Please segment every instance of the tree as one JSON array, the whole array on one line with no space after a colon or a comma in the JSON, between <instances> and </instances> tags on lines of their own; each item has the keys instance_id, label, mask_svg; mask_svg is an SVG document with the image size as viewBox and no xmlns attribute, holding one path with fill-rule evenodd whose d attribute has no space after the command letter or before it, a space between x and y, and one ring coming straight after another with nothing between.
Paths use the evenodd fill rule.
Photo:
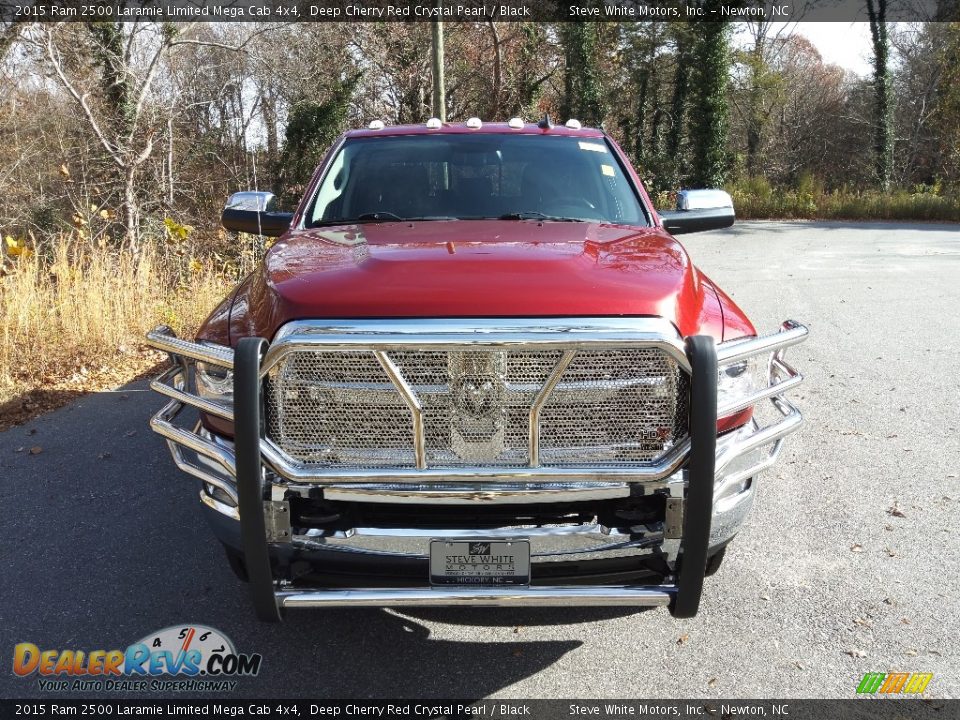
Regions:
<instances>
[{"instance_id":1,"label":"tree","mask_svg":"<svg viewBox=\"0 0 960 720\"><path fill-rule=\"evenodd\" d=\"M594 23L563 23L561 33L565 59L564 82L564 94L560 113L563 118L578 118L586 124L600 126L605 116L596 56L596 28Z\"/></svg>"},{"instance_id":2,"label":"tree","mask_svg":"<svg viewBox=\"0 0 960 720\"><path fill-rule=\"evenodd\" d=\"M947 185L952 185L954 190L960 189L960 22L951 22L936 26L940 48L936 55L938 63L942 70L934 100L934 123L937 128L937 135L929 150L933 158L932 163L933 169L931 174Z\"/></svg>"},{"instance_id":3,"label":"tree","mask_svg":"<svg viewBox=\"0 0 960 720\"><path fill-rule=\"evenodd\" d=\"M765 129L764 160L756 172L778 185L797 185L805 176L823 179L835 188L848 184L861 185L865 166L864 158L870 159L869 139L865 144L862 118L864 103L862 83L837 66L825 63L814 45L800 33L781 37L770 53L770 72L779 79L779 86L766 99L770 104L771 120Z\"/></svg>"},{"instance_id":4,"label":"tree","mask_svg":"<svg viewBox=\"0 0 960 720\"><path fill-rule=\"evenodd\" d=\"M620 120L625 138L625 146L632 149L635 162L645 170L652 159L661 153L661 131L665 111L661 103L660 92L665 63L661 55L664 44L661 22L624 24L622 31L624 36L621 56L626 82L614 91L634 99L633 104L623 104Z\"/></svg>"},{"instance_id":5,"label":"tree","mask_svg":"<svg viewBox=\"0 0 960 720\"><path fill-rule=\"evenodd\" d=\"M783 77L775 67L785 45L781 38L789 35L790 24L773 23L765 20L753 20L744 24L751 41L747 47L736 52L737 64L736 87L731 95L733 105L742 122L745 136L746 170L748 176L758 176L763 166L764 147L775 110L781 100L784 89Z\"/></svg>"},{"instance_id":6,"label":"tree","mask_svg":"<svg viewBox=\"0 0 960 720\"><path fill-rule=\"evenodd\" d=\"M677 158L681 150L681 144L684 133L690 77L692 34L692 25L685 23L676 23L675 33L676 57L672 97L670 105L671 124L667 137L666 147L668 156Z\"/></svg>"},{"instance_id":7,"label":"tree","mask_svg":"<svg viewBox=\"0 0 960 720\"><path fill-rule=\"evenodd\" d=\"M218 45L189 37L194 25L179 26L172 23L146 23L99 22L83 24L78 34L62 26L43 26L41 38L48 62L58 80L77 104L91 131L113 165L122 187L122 200L126 244L135 254L139 249L140 217L141 206L137 188L138 173L151 157L159 124L149 100L159 74L170 54L175 48L190 45Z\"/></svg>"},{"instance_id":8,"label":"tree","mask_svg":"<svg viewBox=\"0 0 960 720\"><path fill-rule=\"evenodd\" d=\"M446 109L444 67L444 30L442 21L435 19L432 23L431 64L431 71L433 87L433 115L442 121L446 121Z\"/></svg>"},{"instance_id":9,"label":"tree","mask_svg":"<svg viewBox=\"0 0 960 720\"><path fill-rule=\"evenodd\" d=\"M875 140L874 147L876 180L881 189L885 191L889 190L892 170L894 145L893 130L893 108L892 85L889 67L889 41L886 20L887 0L866 0L873 47L873 84L875 104L874 123Z\"/></svg>"},{"instance_id":10,"label":"tree","mask_svg":"<svg viewBox=\"0 0 960 720\"><path fill-rule=\"evenodd\" d=\"M352 94L361 76L356 75L341 82L335 92L328 98L319 102L303 101L292 108L289 115L281 161L282 172L281 185L294 201L298 199L326 150L337 136L343 131Z\"/></svg>"},{"instance_id":11,"label":"tree","mask_svg":"<svg viewBox=\"0 0 960 720\"><path fill-rule=\"evenodd\" d=\"M729 165L727 149L728 118L727 89L729 74L729 53L728 24L723 22L701 22L694 26L695 39L693 76L693 102L690 127L690 137L692 149L691 181L694 186L705 187L718 187L723 184ZM706 7L717 4L716 0L707 0Z\"/></svg>"}]
</instances>

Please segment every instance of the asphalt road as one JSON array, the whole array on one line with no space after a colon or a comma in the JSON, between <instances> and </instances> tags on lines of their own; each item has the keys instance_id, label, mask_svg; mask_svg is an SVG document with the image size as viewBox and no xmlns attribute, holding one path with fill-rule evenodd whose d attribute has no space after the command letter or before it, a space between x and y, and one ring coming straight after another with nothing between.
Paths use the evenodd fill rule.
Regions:
<instances>
[{"instance_id":1,"label":"asphalt road","mask_svg":"<svg viewBox=\"0 0 960 720\"><path fill-rule=\"evenodd\" d=\"M159 628L189 622L209 624L231 636L239 650L264 654L262 674L241 684L237 694L248 696L381 697L850 697L865 671L933 671L929 696L960 697L960 661L955 646L960 630L960 374L957 370L960 353L960 227L927 224L743 223L728 231L692 236L685 241L696 262L740 303L760 328L772 329L788 316L810 324L811 338L789 355L808 380L795 395L807 419L800 434L790 439L778 467L761 477L754 512L717 575L707 581L699 617L677 622L665 611L459 609L412 612L354 610L290 612L284 625L261 625L253 617L245 586L236 581L201 518L194 484L176 471L162 442L147 429L148 416L162 403L141 384L93 396L0 435L0 697L38 696L37 680L14 678L9 669L14 643L29 641L46 648L119 649Z\"/></svg>"}]
</instances>

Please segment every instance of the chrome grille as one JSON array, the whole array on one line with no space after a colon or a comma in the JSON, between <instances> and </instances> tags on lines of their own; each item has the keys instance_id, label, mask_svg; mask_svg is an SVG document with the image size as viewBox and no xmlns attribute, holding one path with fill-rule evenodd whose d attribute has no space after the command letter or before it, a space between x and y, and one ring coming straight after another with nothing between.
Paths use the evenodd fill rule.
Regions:
<instances>
[{"instance_id":1,"label":"chrome grille","mask_svg":"<svg viewBox=\"0 0 960 720\"><path fill-rule=\"evenodd\" d=\"M297 352L290 355L271 372L268 385L267 434L285 452L299 462L310 464L365 467L414 465L413 429L408 408L372 352Z\"/></svg>"},{"instance_id":2,"label":"chrome grille","mask_svg":"<svg viewBox=\"0 0 960 720\"><path fill-rule=\"evenodd\" d=\"M648 348L636 348L614 351L580 351L567 367L540 414L540 460L542 465L644 463L655 459L671 446L678 432L678 408L684 412L686 392L681 397L681 375L674 360L659 350Z\"/></svg>"},{"instance_id":3,"label":"chrome grille","mask_svg":"<svg viewBox=\"0 0 960 720\"><path fill-rule=\"evenodd\" d=\"M487 465L496 466L524 466L528 464L529 416L531 404L562 355L562 351L495 351L472 350L461 352L430 352L402 351L389 354L416 393L422 405L425 435L426 464L430 467Z\"/></svg>"},{"instance_id":4,"label":"chrome grille","mask_svg":"<svg viewBox=\"0 0 960 720\"><path fill-rule=\"evenodd\" d=\"M415 416L400 390L405 383L419 405L423 426L423 466L430 468L491 467L523 467L531 464L531 408L539 406L539 463L543 467L626 466L649 464L660 458L687 434L687 377L673 357L659 348L630 346L597 349L511 348L466 345L461 349L409 349L381 351L328 349L318 345L286 353L270 370L266 379L266 433L273 443L296 462L315 467L350 468L416 467ZM390 365L398 376L391 380Z\"/></svg>"}]
</instances>

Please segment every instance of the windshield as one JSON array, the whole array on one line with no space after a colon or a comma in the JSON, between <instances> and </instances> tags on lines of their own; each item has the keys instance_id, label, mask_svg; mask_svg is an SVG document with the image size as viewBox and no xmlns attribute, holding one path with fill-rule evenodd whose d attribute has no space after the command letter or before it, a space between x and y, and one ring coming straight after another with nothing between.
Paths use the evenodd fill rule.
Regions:
<instances>
[{"instance_id":1,"label":"windshield","mask_svg":"<svg viewBox=\"0 0 960 720\"><path fill-rule=\"evenodd\" d=\"M307 219L307 226L405 220L477 219L535 219L600 222L647 226L647 217L617 158L603 139L554 136L481 134L473 135L391 136L348 140L335 157L320 186Z\"/></svg>"}]
</instances>

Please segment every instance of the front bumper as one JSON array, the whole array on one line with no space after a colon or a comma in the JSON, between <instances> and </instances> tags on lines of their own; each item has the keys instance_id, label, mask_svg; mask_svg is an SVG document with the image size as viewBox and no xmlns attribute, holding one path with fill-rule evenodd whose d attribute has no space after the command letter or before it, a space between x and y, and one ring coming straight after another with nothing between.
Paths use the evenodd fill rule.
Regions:
<instances>
[{"instance_id":1,"label":"front bumper","mask_svg":"<svg viewBox=\"0 0 960 720\"><path fill-rule=\"evenodd\" d=\"M171 400L150 422L154 430L166 438L177 466L202 481L200 495L219 539L244 556L259 617L277 620L280 608L343 605L586 605L669 606L676 616L692 616L698 607L706 558L727 543L739 530L753 503L756 475L777 461L784 437L799 428L801 414L783 395L803 380L783 359L784 349L805 339L807 328L789 321L774 335L715 346L712 341L688 342L692 397L690 441L651 473L582 471L541 473L531 469L453 478L421 471L414 477L385 477L380 473L354 477L305 478L285 465L262 435L260 412L264 340L243 340L236 350L181 341L164 327L149 334L150 344L171 354L172 366L151 385ZM549 507L560 502L583 510L662 494L665 507L661 522L631 524L582 521L491 527L426 526L411 519L410 527L352 527L336 529L300 525L291 520L291 502L372 503L410 506L409 518L417 518L417 507L456 506L514 509ZM424 587L427 548L430 538L479 535L530 538L533 576L530 587ZM716 365L759 355L769 355L769 385L741 402L719 409L721 416L763 403L774 411L774 422L762 425L755 419L736 430L716 438ZM192 364L198 360L234 370L235 410L193 394L188 387ZM184 422L188 406L235 422L236 444ZM331 570L318 583L303 584L302 566Z\"/></svg>"}]
</instances>

